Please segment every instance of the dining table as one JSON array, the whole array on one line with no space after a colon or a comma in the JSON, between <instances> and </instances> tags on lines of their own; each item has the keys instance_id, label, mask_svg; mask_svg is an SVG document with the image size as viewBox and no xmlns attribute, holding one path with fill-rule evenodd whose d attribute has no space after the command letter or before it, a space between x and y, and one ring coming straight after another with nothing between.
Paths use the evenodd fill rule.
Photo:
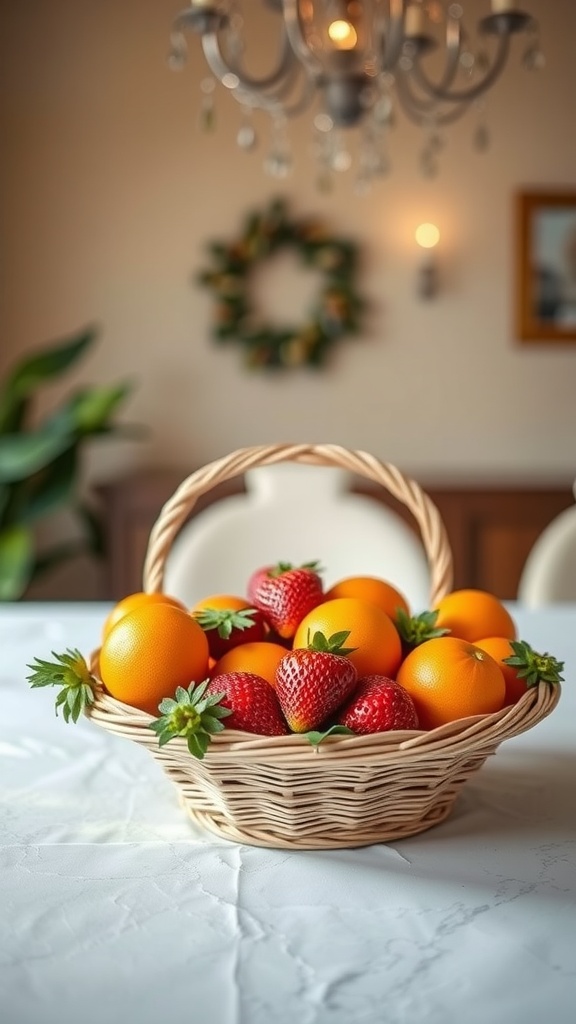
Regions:
<instances>
[{"instance_id":1,"label":"dining table","mask_svg":"<svg viewBox=\"0 0 576 1024\"><path fill-rule=\"evenodd\" d=\"M183 811L176 788L147 750L81 716L75 724L56 714L52 688L32 689L27 679L31 662L74 647L86 655L97 647L110 602L19 602L0 605L0 1024L157 1024L285 1024L573 1024L576 1019L576 603L533 609L507 602L521 638L564 663L562 693L552 714L527 731L503 742L463 787L448 818L431 829L401 840L350 849L309 850L269 849L236 843L201 830Z\"/></svg>"}]
</instances>

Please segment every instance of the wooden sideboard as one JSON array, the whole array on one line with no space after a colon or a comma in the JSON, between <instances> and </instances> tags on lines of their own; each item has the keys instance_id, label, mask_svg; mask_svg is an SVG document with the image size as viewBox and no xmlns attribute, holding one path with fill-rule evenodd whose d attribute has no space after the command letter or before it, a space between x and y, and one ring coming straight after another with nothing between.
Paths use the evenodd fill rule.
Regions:
<instances>
[{"instance_id":1,"label":"wooden sideboard","mask_svg":"<svg viewBox=\"0 0 576 1024\"><path fill-rule=\"evenodd\" d=\"M489 590L504 599L514 599L525 560L538 535L553 518L574 502L571 484L557 486L515 485L425 485L425 489L437 506L446 526L454 557L454 588L471 587ZM172 494L185 475L172 470L146 470L99 487L107 544L105 571L104 598L116 600L129 593L141 589L143 564L150 531L164 503ZM389 496L362 478L351 489L386 504L397 511L415 528L410 513ZM243 490L243 480L234 480L218 486L197 501L193 515L214 501Z\"/></svg>"}]
</instances>

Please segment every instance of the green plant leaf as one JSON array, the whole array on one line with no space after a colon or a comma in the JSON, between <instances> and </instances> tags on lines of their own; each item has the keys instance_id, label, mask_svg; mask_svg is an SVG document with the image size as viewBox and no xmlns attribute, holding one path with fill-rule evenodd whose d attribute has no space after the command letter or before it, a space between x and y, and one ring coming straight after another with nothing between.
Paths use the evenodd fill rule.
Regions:
<instances>
[{"instance_id":1,"label":"green plant leaf","mask_svg":"<svg viewBox=\"0 0 576 1024\"><path fill-rule=\"evenodd\" d=\"M59 376L79 359L95 340L97 335L97 330L93 326L84 329L67 340L42 349L22 359L13 370L7 382L7 391L16 392L21 397L28 395L38 386L52 378Z\"/></svg>"},{"instance_id":2,"label":"green plant leaf","mask_svg":"<svg viewBox=\"0 0 576 1024\"><path fill-rule=\"evenodd\" d=\"M3 530L0 534L0 601L11 601L18 600L24 592L32 576L34 565L34 552L33 538L30 530L23 526L14 525Z\"/></svg>"},{"instance_id":3,"label":"green plant leaf","mask_svg":"<svg viewBox=\"0 0 576 1024\"><path fill-rule=\"evenodd\" d=\"M49 430L39 430L25 434L11 434L0 437L0 483L10 483L23 480L40 471L65 452L74 441L69 433Z\"/></svg>"},{"instance_id":4,"label":"green plant leaf","mask_svg":"<svg viewBox=\"0 0 576 1024\"><path fill-rule=\"evenodd\" d=\"M42 384L60 375L78 360L94 341L97 335L95 327L88 327L62 343L55 344L25 357L16 364L0 393L0 434L15 431L21 426L25 400Z\"/></svg>"},{"instance_id":5,"label":"green plant leaf","mask_svg":"<svg viewBox=\"0 0 576 1024\"><path fill-rule=\"evenodd\" d=\"M3 538L1 599L13 599L21 595L30 579L58 563L87 549L98 556L104 552L104 538L100 518L75 495L82 444L89 435L120 434L136 437L136 428L114 423L114 414L133 386L125 383L82 388L66 399L38 425L37 417L29 426L28 419L29 406L38 387L61 374L78 360L96 338L96 329L88 327L70 338L21 358L0 386L0 534ZM28 528L67 503L81 522L83 538L57 545L35 557L34 535L28 532Z\"/></svg>"},{"instance_id":6,"label":"green plant leaf","mask_svg":"<svg viewBox=\"0 0 576 1024\"><path fill-rule=\"evenodd\" d=\"M20 511L21 522L32 523L53 512L56 508L69 502L75 492L78 464L78 447L75 443L49 465L30 480Z\"/></svg>"},{"instance_id":7,"label":"green plant leaf","mask_svg":"<svg viewBox=\"0 0 576 1024\"><path fill-rule=\"evenodd\" d=\"M0 484L0 531L8 524L4 517L10 503L11 493L11 488L5 484Z\"/></svg>"},{"instance_id":8,"label":"green plant leaf","mask_svg":"<svg viewBox=\"0 0 576 1024\"><path fill-rule=\"evenodd\" d=\"M71 396L46 423L46 427L59 434L63 433L84 435L104 432L111 427L110 420L117 409L133 388L129 383L125 382L117 385L105 385L80 389Z\"/></svg>"},{"instance_id":9,"label":"green plant leaf","mask_svg":"<svg viewBox=\"0 0 576 1024\"><path fill-rule=\"evenodd\" d=\"M0 436L5 434L18 433L24 429L31 403L28 399L20 399L5 392L0 392Z\"/></svg>"}]
</instances>

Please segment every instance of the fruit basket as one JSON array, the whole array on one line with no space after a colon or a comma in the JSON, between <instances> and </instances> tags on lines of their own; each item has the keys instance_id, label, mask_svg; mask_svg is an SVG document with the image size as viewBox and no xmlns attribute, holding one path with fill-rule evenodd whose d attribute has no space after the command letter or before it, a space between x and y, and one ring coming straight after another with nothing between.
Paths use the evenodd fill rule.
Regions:
<instances>
[{"instance_id":1,"label":"fruit basket","mask_svg":"<svg viewBox=\"0 0 576 1024\"><path fill-rule=\"evenodd\" d=\"M559 699L560 687L542 682L528 689L518 702L497 712L459 720L427 731L399 731L360 735L330 735L315 747L302 735L264 737L228 729L213 736L203 761L191 756L184 739L177 738L161 748L150 726L151 716L109 696L99 681L98 650L91 655L91 669L98 681L94 703L85 709L89 719L111 732L146 747L178 789L182 805L196 824L228 840L264 847L299 849L349 848L396 840L422 832L446 819L462 787L502 742L531 728L550 713ZM365 452L329 445L294 444L243 448L189 475L165 504L151 532L144 568L144 591L161 593L166 560L175 537L200 496L219 484L256 467L286 461L340 467L378 484L408 508L419 529L431 572L430 608L451 588L452 558L446 532L437 508L421 487L394 467Z\"/></svg>"}]
</instances>

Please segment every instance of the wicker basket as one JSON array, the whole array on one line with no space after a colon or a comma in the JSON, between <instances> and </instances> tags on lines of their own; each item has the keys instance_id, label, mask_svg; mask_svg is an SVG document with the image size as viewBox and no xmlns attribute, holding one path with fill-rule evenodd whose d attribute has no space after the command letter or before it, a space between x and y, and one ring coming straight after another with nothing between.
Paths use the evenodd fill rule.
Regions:
<instances>
[{"instance_id":1,"label":"wicker basket","mask_svg":"<svg viewBox=\"0 0 576 1024\"><path fill-rule=\"evenodd\" d=\"M426 732L397 732L360 736L331 736L314 748L303 736L259 737L229 729L213 738L203 761L190 756L184 740L176 739L160 749L149 726L151 717L116 700L100 689L94 704L87 713L92 720L113 733L146 746L178 788L183 805L196 823L226 839L264 847L311 849L355 847L399 839L424 831L447 817L462 786L503 740L529 729L551 712L560 696L560 687L539 683L516 704L497 713L464 719ZM161 591L166 558L174 538L202 493L251 468L286 461L341 467L379 484L409 508L420 530L431 573L430 607L451 588L452 555L438 510L420 487L393 467L366 453L331 445L277 445L241 449L187 477L163 508L151 532L144 572L144 590ZM98 677L98 652L93 653L91 666Z\"/></svg>"}]
</instances>

